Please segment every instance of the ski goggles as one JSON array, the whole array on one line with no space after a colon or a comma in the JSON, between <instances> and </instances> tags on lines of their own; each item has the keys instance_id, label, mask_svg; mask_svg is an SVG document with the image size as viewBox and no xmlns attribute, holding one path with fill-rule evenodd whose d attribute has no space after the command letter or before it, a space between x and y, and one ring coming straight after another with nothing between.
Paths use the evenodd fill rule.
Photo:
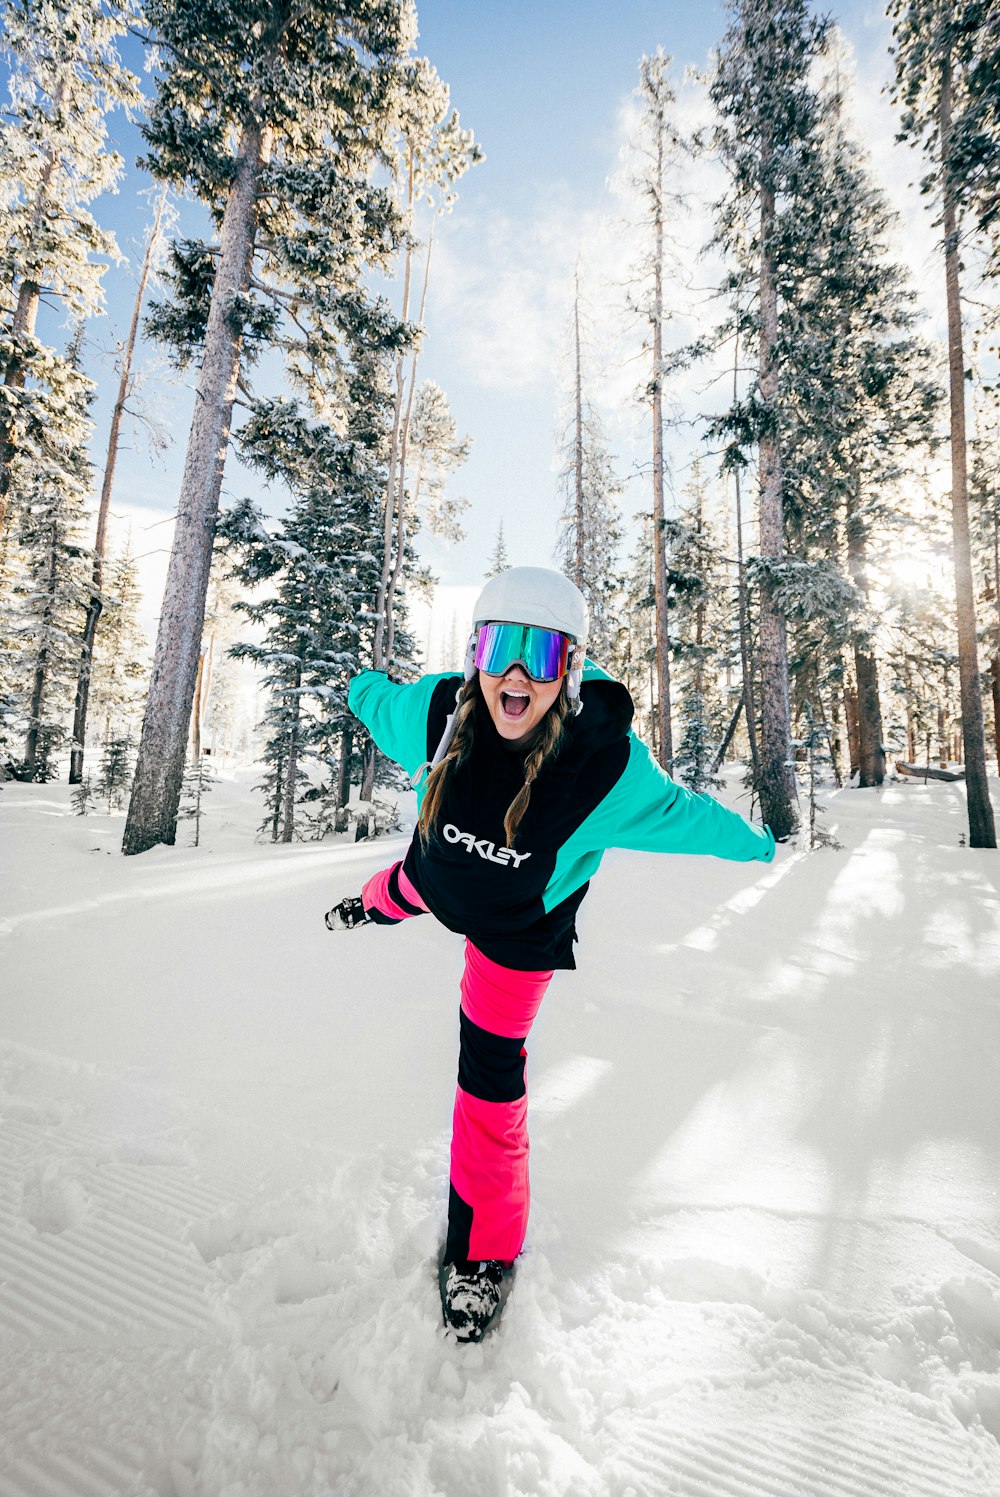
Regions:
<instances>
[{"instance_id":1,"label":"ski goggles","mask_svg":"<svg viewBox=\"0 0 1000 1497\"><path fill-rule=\"evenodd\" d=\"M513 663L520 663L530 678L540 682L552 682L565 675L573 643L565 634L537 626L501 622L484 624L479 628L474 661L475 667L490 675L502 675Z\"/></svg>"}]
</instances>

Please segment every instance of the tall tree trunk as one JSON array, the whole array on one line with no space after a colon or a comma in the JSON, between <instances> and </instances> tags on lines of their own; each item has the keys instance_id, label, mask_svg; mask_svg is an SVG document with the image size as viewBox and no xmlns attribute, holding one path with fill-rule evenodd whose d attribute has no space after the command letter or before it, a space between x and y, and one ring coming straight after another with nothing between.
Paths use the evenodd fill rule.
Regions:
<instances>
[{"instance_id":1,"label":"tall tree trunk","mask_svg":"<svg viewBox=\"0 0 1000 1497\"><path fill-rule=\"evenodd\" d=\"M129 392L141 310L153 261L158 248L167 193L165 186L158 200L154 222L145 251L127 339L124 350L116 400L113 408L97 520L92 572L92 586L83 628L75 704L69 778L71 785L82 781L88 707L95 638L103 607L103 574L107 540L107 525L125 403Z\"/></svg>"},{"instance_id":2,"label":"tall tree trunk","mask_svg":"<svg viewBox=\"0 0 1000 1497\"><path fill-rule=\"evenodd\" d=\"M123 844L125 854L137 854L159 843L173 845L213 548L214 530L240 365L242 329L230 321L234 299L244 294L249 286L258 214L257 196L260 168L270 153L271 129L254 121L245 126L240 143L236 172L222 224L219 256L211 299L197 399L189 440L148 699Z\"/></svg>"},{"instance_id":3,"label":"tall tree trunk","mask_svg":"<svg viewBox=\"0 0 1000 1497\"><path fill-rule=\"evenodd\" d=\"M994 742L998 768L1000 773L1000 513L995 511L993 517L993 552L994 568L993 591L997 615L997 637L990 668L992 689Z\"/></svg>"},{"instance_id":4,"label":"tall tree trunk","mask_svg":"<svg viewBox=\"0 0 1000 1497\"><path fill-rule=\"evenodd\" d=\"M58 530L54 521L50 528L49 577L48 595L42 616L39 650L36 659L28 718L28 726L25 745L25 766L30 778L34 779L38 769L38 751L41 715L48 678L49 631L52 621L57 581L57 562Z\"/></svg>"},{"instance_id":5,"label":"tall tree trunk","mask_svg":"<svg viewBox=\"0 0 1000 1497\"><path fill-rule=\"evenodd\" d=\"M302 677L301 661L297 661L294 668L293 681L293 697L288 734L282 802L282 828L281 841L286 844L291 843L294 837L296 783L299 759L299 746L301 715L301 699L300 692Z\"/></svg>"},{"instance_id":6,"label":"tall tree trunk","mask_svg":"<svg viewBox=\"0 0 1000 1497\"><path fill-rule=\"evenodd\" d=\"M585 574L585 549L584 545L585 507L583 472L584 447L580 315L579 264L575 270L574 290L574 488L575 510L575 573L573 580L578 587L582 587Z\"/></svg>"},{"instance_id":7,"label":"tall tree trunk","mask_svg":"<svg viewBox=\"0 0 1000 1497\"><path fill-rule=\"evenodd\" d=\"M859 786L865 788L880 786L884 780L885 755L882 742L883 732L876 659L870 648L856 639L853 649L857 694L859 745ZM859 513L860 501L855 474L847 497L846 530L848 571L862 600L867 604L869 597L866 538L864 525Z\"/></svg>"},{"instance_id":8,"label":"tall tree trunk","mask_svg":"<svg viewBox=\"0 0 1000 1497\"><path fill-rule=\"evenodd\" d=\"M350 769L353 734L350 721L346 720L341 730L339 759L337 775L336 794L335 832L344 832L348 825L346 813L350 792Z\"/></svg>"},{"instance_id":9,"label":"tall tree trunk","mask_svg":"<svg viewBox=\"0 0 1000 1497\"><path fill-rule=\"evenodd\" d=\"M986 769L983 714L977 651L975 603L968 510L965 392L965 368L962 336L957 211L950 165L951 139L952 82L950 54L943 60L939 106L939 122L948 334L951 428L952 521L957 611L960 690L970 848L996 848L996 834Z\"/></svg>"},{"instance_id":10,"label":"tall tree trunk","mask_svg":"<svg viewBox=\"0 0 1000 1497\"><path fill-rule=\"evenodd\" d=\"M775 600L772 583L765 577L760 596L760 653L762 684L761 749L759 792L762 818L777 838L789 836L797 826L797 790L792 766L787 654L786 619ZM760 520L760 546L763 559L777 563L784 557L782 470L777 428L778 404L778 369L776 359L778 328L777 284L774 245L776 221L774 192L766 183L761 187L759 296L760 310L759 386L762 405L772 419L768 430L762 433L759 444Z\"/></svg>"},{"instance_id":11,"label":"tall tree trunk","mask_svg":"<svg viewBox=\"0 0 1000 1497\"><path fill-rule=\"evenodd\" d=\"M386 637L385 655L387 668L393 657L395 634L395 595L404 566L407 540L406 471L409 438L419 359L419 348L415 346L412 353L405 415L402 420L399 441L399 466L397 488L395 555L385 597ZM425 261L418 324L422 326L425 314L433 238L432 234L429 238ZM415 508L420 479L411 502Z\"/></svg>"},{"instance_id":12,"label":"tall tree trunk","mask_svg":"<svg viewBox=\"0 0 1000 1497\"><path fill-rule=\"evenodd\" d=\"M196 765L201 761L201 729L202 725L201 706L202 686L205 662L205 656L203 652L199 654L193 700L191 719L191 752L192 762Z\"/></svg>"},{"instance_id":13,"label":"tall tree trunk","mask_svg":"<svg viewBox=\"0 0 1000 1497\"><path fill-rule=\"evenodd\" d=\"M662 131L657 135L657 161L655 189L653 193L654 271L652 410L653 438L653 521L657 746L659 764L667 771L671 770L674 756L672 730L669 627L664 498L664 466L662 397L663 335L663 276L664 230L663 216L664 150Z\"/></svg>"},{"instance_id":14,"label":"tall tree trunk","mask_svg":"<svg viewBox=\"0 0 1000 1497\"><path fill-rule=\"evenodd\" d=\"M760 757L756 727L756 712L753 689L753 664L751 655L747 591L744 559L742 502L739 466L734 466L736 547L737 555L737 602L744 712L750 750L754 790L758 788L760 775ZM738 396L739 335L737 330L734 346L733 389L734 405Z\"/></svg>"},{"instance_id":15,"label":"tall tree trunk","mask_svg":"<svg viewBox=\"0 0 1000 1497\"><path fill-rule=\"evenodd\" d=\"M860 772L861 748L857 686L849 676L844 679L843 700L846 722L849 765L849 776L852 777Z\"/></svg>"}]
</instances>

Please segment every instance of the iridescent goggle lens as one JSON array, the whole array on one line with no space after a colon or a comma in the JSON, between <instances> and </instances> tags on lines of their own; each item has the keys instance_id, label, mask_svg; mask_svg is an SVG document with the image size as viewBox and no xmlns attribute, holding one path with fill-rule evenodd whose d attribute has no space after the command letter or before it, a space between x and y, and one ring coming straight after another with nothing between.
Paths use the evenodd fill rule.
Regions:
<instances>
[{"instance_id":1,"label":"iridescent goggle lens","mask_svg":"<svg viewBox=\"0 0 1000 1497\"><path fill-rule=\"evenodd\" d=\"M488 623L479 628L474 665L491 675L501 675L515 662L522 664L530 678L540 682L552 682L565 674L572 645L567 635L541 627L510 623Z\"/></svg>"}]
</instances>

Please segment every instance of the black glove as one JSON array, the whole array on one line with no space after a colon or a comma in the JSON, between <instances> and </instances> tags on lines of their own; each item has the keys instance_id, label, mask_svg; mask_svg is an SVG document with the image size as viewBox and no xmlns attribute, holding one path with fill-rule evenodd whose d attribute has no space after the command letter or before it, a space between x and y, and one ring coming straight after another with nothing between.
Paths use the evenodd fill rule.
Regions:
<instances>
[{"instance_id":1,"label":"black glove","mask_svg":"<svg viewBox=\"0 0 1000 1497\"><path fill-rule=\"evenodd\" d=\"M326 927L332 931L350 930L359 925L369 922L369 917L359 896L345 898L324 916Z\"/></svg>"}]
</instances>

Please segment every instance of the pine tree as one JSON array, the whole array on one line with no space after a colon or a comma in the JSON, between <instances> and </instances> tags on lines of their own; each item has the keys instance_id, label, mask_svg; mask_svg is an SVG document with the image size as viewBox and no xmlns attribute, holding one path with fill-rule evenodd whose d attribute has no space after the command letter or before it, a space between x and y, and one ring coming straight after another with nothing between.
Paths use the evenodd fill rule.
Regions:
<instances>
[{"instance_id":1,"label":"pine tree","mask_svg":"<svg viewBox=\"0 0 1000 1497\"><path fill-rule=\"evenodd\" d=\"M398 215L371 173L394 119L402 57L410 41L411 14L400 0L374 0L363 7L293 7L284 0L149 0L145 15L163 45L164 67L148 122L149 165L161 181L190 185L213 212L220 231L217 245L179 245L174 259L178 303L152 319L159 334L174 337L180 359L200 356L199 381L136 774L123 845L130 854L173 839L195 685L219 496L237 388L248 385L252 365L265 348L299 326L307 330L290 355L317 403L339 405L343 382L335 333L351 332L374 343L399 338L394 321L359 294L358 281L364 260L386 264L399 230Z\"/></svg>"},{"instance_id":2,"label":"pine tree","mask_svg":"<svg viewBox=\"0 0 1000 1497\"><path fill-rule=\"evenodd\" d=\"M803 571L792 606L794 643L793 677L799 702L807 695L821 712L828 711L846 680L857 721L857 763L860 786L880 785L885 767L876 650L879 621L872 602L872 579L881 551L900 534L898 490L914 459L931 443L940 394L932 374L932 350L915 332L914 298L903 269L891 261L888 245L894 218L862 152L843 130L839 91L828 87L816 165L818 191L795 205L795 232L802 249L795 296L786 302L779 321L780 396L787 455L785 463L785 530L795 554L818 568L816 589ZM824 612L823 595L833 604L833 613Z\"/></svg>"},{"instance_id":3,"label":"pine tree","mask_svg":"<svg viewBox=\"0 0 1000 1497\"><path fill-rule=\"evenodd\" d=\"M246 456L267 478L281 478L292 493L292 504L280 527L271 535L258 511L246 502L225 517L222 528L239 582L249 587L272 581L275 592L236 604L237 609L267 629L264 644L241 642L232 653L260 666L269 695L264 758L269 768L263 784L269 811L262 830L269 829L273 840L291 841L295 835L296 806L307 785L304 762L311 757L334 779L352 745L343 746L343 734L351 724L346 702L349 681L371 654L373 623L369 602L374 595L378 564L371 548L385 472L374 427L379 407L378 388L373 386L374 410L357 405L350 415L356 426L341 437L327 425L310 421L306 410L290 400L277 402L248 422L241 439ZM346 805L346 785L339 779L337 799Z\"/></svg>"},{"instance_id":4,"label":"pine tree","mask_svg":"<svg viewBox=\"0 0 1000 1497\"><path fill-rule=\"evenodd\" d=\"M135 106L141 101L138 81L121 65L115 45L129 20L132 4L98 0L4 0L0 10L2 46L10 68L10 104L0 139L0 538L7 527L12 501L19 501L17 462L21 453L29 462L60 424L71 421L77 378L65 359L36 335L36 323L43 290L76 322L101 308L100 282L108 259L118 257L114 237L98 227L86 205L114 184L122 168L121 157L107 149L105 116L114 105Z\"/></svg>"},{"instance_id":5,"label":"pine tree","mask_svg":"<svg viewBox=\"0 0 1000 1497\"><path fill-rule=\"evenodd\" d=\"M610 661L613 649L614 601L623 583L618 570L622 532L618 500L623 486L614 473L596 411L586 394L582 350L580 274L578 266L574 278L571 392L568 415L559 453L558 483L563 503L556 554L563 570L583 592L590 611L589 655L597 661Z\"/></svg>"},{"instance_id":6,"label":"pine tree","mask_svg":"<svg viewBox=\"0 0 1000 1497\"><path fill-rule=\"evenodd\" d=\"M487 580L510 567L504 534L503 520L501 519L498 524L494 545L484 576Z\"/></svg>"},{"instance_id":7,"label":"pine tree","mask_svg":"<svg viewBox=\"0 0 1000 1497\"><path fill-rule=\"evenodd\" d=\"M12 468L20 495L17 539L26 556L25 592L21 602L20 633L31 687L25 713L24 776L31 779L50 780L56 772L54 757L66 739L65 717L75 675L76 623L86 587L86 549L83 543L84 507L92 476L87 451L91 429L88 413L94 386L79 370L79 350L82 331L79 327L65 358L63 422L40 433L30 448L20 448Z\"/></svg>"},{"instance_id":8,"label":"pine tree","mask_svg":"<svg viewBox=\"0 0 1000 1497\"><path fill-rule=\"evenodd\" d=\"M780 404L779 319L782 303L793 296L801 243L788 230L795 207L814 195L819 104L808 73L825 45L826 23L811 20L804 0L729 0L730 23L720 51L710 95L720 118L715 140L730 179L729 191L719 210L719 233L735 256L740 271L734 280L738 293L756 292L754 316L745 318L756 343L757 367L753 389L732 411L732 430L757 451L760 533L759 655L762 682L759 792L763 817L777 836L786 836L797 826L797 796L791 761L786 618L780 604L780 584L785 552L783 461L785 457Z\"/></svg>"},{"instance_id":9,"label":"pine tree","mask_svg":"<svg viewBox=\"0 0 1000 1497\"><path fill-rule=\"evenodd\" d=\"M469 507L469 500L448 493L447 481L467 460L471 444L471 438L460 437L444 391L433 380L426 380L418 387L408 428L410 476L406 501L413 514L425 524L432 534L451 542L465 539L460 517Z\"/></svg>"},{"instance_id":10,"label":"pine tree","mask_svg":"<svg viewBox=\"0 0 1000 1497\"><path fill-rule=\"evenodd\" d=\"M110 559L102 599L101 629L96 642L89 697L92 741L105 743L113 736L137 738L149 673L148 643L139 619L142 597L137 568L129 540L119 554Z\"/></svg>"},{"instance_id":11,"label":"pine tree","mask_svg":"<svg viewBox=\"0 0 1000 1497\"><path fill-rule=\"evenodd\" d=\"M134 747L132 737L127 733L109 735L104 741L94 793L105 801L108 814L124 808L132 776Z\"/></svg>"},{"instance_id":12,"label":"pine tree","mask_svg":"<svg viewBox=\"0 0 1000 1497\"><path fill-rule=\"evenodd\" d=\"M1000 59L1000 36L993 8L979 0L891 0L890 15L894 18L895 94L902 106L902 137L923 145L931 165L923 187L939 195L948 320L952 526L958 633L958 648L970 847L996 848L996 831L987 778L969 518L966 419L966 367L963 346L960 245L963 228L971 235L990 229L1000 218L1000 104L995 83Z\"/></svg>"},{"instance_id":13,"label":"pine tree","mask_svg":"<svg viewBox=\"0 0 1000 1497\"><path fill-rule=\"evenodd\" d=\"M678 517L667 523L670 556L669 583L672 606L671 640L674 660L674 679L679 701L681 733L674 760L674 772L695 792L716 786L715 765L717 751L726 732L728 712L722 684L727 665L731 664L729 606L725 591L722 553L709 512L710 499L699 461L695 462Z\"/></svg>"}]
</instances>

